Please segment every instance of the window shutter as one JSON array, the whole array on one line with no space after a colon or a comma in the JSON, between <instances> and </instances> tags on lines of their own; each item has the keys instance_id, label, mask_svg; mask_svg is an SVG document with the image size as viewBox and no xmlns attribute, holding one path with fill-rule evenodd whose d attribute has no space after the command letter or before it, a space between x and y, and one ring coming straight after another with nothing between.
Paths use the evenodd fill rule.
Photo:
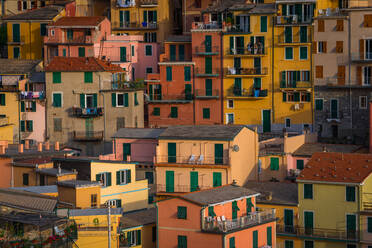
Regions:
<instances>
[{"instance_id":1,"label":"window shutter","mask_svg":"<svg viewBox=\"0 0 372 248\"><path fill-rule=\"evenodd\" d=\"M111 96L112 103L112 107L116 107L116 93L112 93Z\"/></svg>"},{"instance_id":2,"label":"window shutter","mask_svg":"<svg viewBox=\"0 0 372 248\"><path fill-rule=\"evenodd\" d=\"M20 124L21 124L20 128L22 133L23 132L25 131L25 121L21 120Z\"/></svg>"},{"instance_id":3,"label":"window shutter","mask_svg":"<svg viewBox=\"0 0 372 248\"><path fill-rule=\"evenodd\" d=\"M112 185L111 182L111 172L110 172L106 173L106 175L107 181L106 186L111 186Z\"/></svg>"},{"instance_id":4,"label":"window shutter","mask_svg":"<svg viewBox=\"0 0 372 248\"><path fill-rule=\"evenodd\" d=\"M356 74L357 81L359 85L362 85L362 68L361 66L357 66L357 76Z\"/></svg>"},{"instance_id":5,"label":"window shutter","mask_svg":"<svg viewBox=\"0 0 372 248\"><path fill-rule=\"evenodd\" d=\"M318 20L318 32L324 32L325 31L325 27L324 20Z\"/></svg>"},{"instance_id":6,"label":"window shutter","mask_svg":"<svg viewBox=\"0 0 372 248\"><path fill-rule=\"evenodd\" d=\"M21 101L21 112L25 112L25 102L23 101Z\"/></svg>"},{"instance_id":7,"label":"window shutter","mask_svg":"<svg viewBox=\"0 0 372 248\"><path fill-rule=\"evenodd\" d=\"M304 184L304 199L312 199L313 197L313 191L312 184Z\"/></svg>"},{"instance_id":8,"label":"window shutter","mask_svg":"<svg viewBox=\"0 0 372 248\"><path fill-rule=\"evenodd\" d=\"M36 101L32 101L32 112L36 112Z\"/></svg>"},{"instance_id":9,"label":"window shutter","mask_svg":"<svg viewBox=\"0 0 372 248\"><path fill-rule=\"evenodd\" d=\"M191 68L189 66L185 66L187 67L184 67L184 80L187 81L191 81Z\"/></svg>"},{"instance_id":10,"label":"window shutter","mask_svg":"<svg viewBox=\"0 0 372 248\"><path fill-rule=\"evenodd\" d=\"M120 173L122 172L118 171L116 173L116 185L120 185Z\"/></svg>"},{"instance_id":11,"label":"window shutter","mask_svg":"<svg viewBox=\"0 0 372 248\"><path fill-rule=\"evenodd\" d=\"M80 106L81 108L85 108L85 94L80 94Z\"/></svg>"},{"instance_id":12,"label":"window shutter","mask_svg":"<svg viewBox=\"0 0 372 248\"><path fill-rule=\"evenodd\" d=\"M138 104L137 92L135 92L134 95L134 104L136 107L139 103Z\"/></svg>"},{"instance_id":13,"label":"window shutter","mask_svg":"<svg viewBox=\"0 0 372 248\"><path fill-rule=\"evenodd\" d=\"M364 52L365 51L364 46L365 42L362 38L360 41L359 39L359 45L360 59L363 60L364 60L365 55Z\"/></svg>"},{"instance_id":14,"label":"window shutter","mask_svg":"<svg viewBox=\"0 0 372 248\"><path fill-rule=\"evenodd\" d=\"M268 246L272 246L272 227L267 227L267 244Z\"/></svg>"},{"instance_id":15,"label":"window shutter","mask_svg":"<svg viewBox=\"0 0 372 248\"><path fill-rule=\"evenodd\" d=\"M0 104L1 106L5 106L6 104L6 95L4 94L0 94Z\"/></svg>"},{"instance_id":16,"label":"window shutter","mask_svg":"<svg viewBox=\"0 0 372 248\"><path fill-rule=\"evenodd\" d=\"M127 237L128 243L130 246L132 239L131 231L130 231L128 232L127 233Z\"/></svg>"},{"instance_id":17,"label":"window shutter","mask_svg":"<svg viewBox=\"0 0 372 248\"><path fill-rule=\"evenodd\" d=\"M172 81L172 67L171 66L167 66L166 69L166 80L168 81Z\"/></svg>"},{"instance_id":18,"label":"window shutter","mask_svg":"<svg viewBox=\"0 0 372 248\"><path fill-rule=\"evenodd\" d=\"M257 231L253 231L253 248L258 248L258 231L256 230Z\"/></svg>"},{"instance_id":19,"label":"window shutter","mask_svg":"<svg viewBox=\"0 0 372 248\"><path fill-rule=\"evenodd\" d=\"M372 233L372 217L368 217L367 219L367 223L368 229L367 228L368 233Z\"/></svg>"},{"instance_id":20,"label":"window shutter","mask_svg":"<svg viewBox=\"0 0 372 248\"><path fill-rule=\"evenodd\" d=\"M124 93L124 106L126 107L130 106L129 105L128 93Z\"/></svg>"},{"instance_id":21,"label":"window shutter","mask_svg":"<svg viewBox=\"0 0 372 248\"><path fill-rule=\"evenodd\" d=\"M126 175L127 183L131 183L131 170L127 170L126 173Z\"/></svg>"},{"instance_id":22,"label":"window shutter","mask_svg":"<svg viewBox=\"0 0 372 248\"><path fill-rule=\"evenodd\" d=\"M235 248L235 237L231 237L229 240L229 248Z\"/></svg>"},{"instance_id":23,"label":"window shutter","mask_svg":"<svg viewBox=\"0 0 372 248\"><path fill-rule=\"evenodd\" d=\"M338 85L345 85L345 66L340 65L338 66L337 79Z\"/></svg>"},{"instance_id":24,"label":"window shutter","mask_svg":"<svg viewBox=\"0 0 372 248\"><path fill-rule=\"evenodd\" d=\"M323 52L326 53L327 53L327 41L323 41Z\"/></svg>"},{"instance_id":25,"label":"window shutter","mask_svg":"<svg viewBox=\"0 0 372 248\"><path fill-rule=\"evenodd\" d=\"M315 54L317 53L317 42L312 42L312 53Z\"/></svg>"},{"instance_id":26,"label":"window shutter","mask_svg":"<svg viewBox=\"0 0 372 248\"><path fill-rule=\"evenodd\" d=\"M286 102L287 100L287 93L285 92L283 92L283 102Z\"/></svg>"},{"instance_id":27,"label":"window shutter","mask_svg":"<svg viewBox=\"0 0 372 248\"><path fill-rule=\"evenodd\" d=\"M343 53L343 41L336 41L336 53Z\"/></svg>"},{"instance_id":28,"label":"window shutter","mask_svg":"<svg viewBox=\"0 0 372 248\"><path fill-rule=\"evenodd\" d=\"M97 94L93 94L93 105L96 109L97 105Z\"/></svg>"},{"instance_id":29,"label":"window shutter","mask_svg":"<svg viewBox=\"0 0 372 248\"><path fill-rule=\"evenodd\" d=\"M141 230L137 230L137 243L135 244L140 245L141 245Z\"/></svg>"},{"instance_id":30,"label":"window shutter","mask_svg":"<svg viewBox=\"0 0 372 248\"><path fill-rule=\"evenodd\" d=\"M323 78L323 66L316 66L315 70L316 68L316 78Z\"/></svg>"},{"instance_id":31,"label":"window shutter","mask_svg":"<svg viewBox=\"0 0 372 248\"><path fill-rule=\"evenodd\" d=\"M148 14L147 11L143 11L143 18L144 22L147 22L148 18Z\"/></svg>"},{"instance_id":32,"label":"window shutter","mask_svg":"<svg viewBox=\"0 0 372 248\"><path fill-rule=\"evenodd\" d=\"M267 16L261 16L261 28L260 26L261 30L259 31L263 32L267 32Z\"/></svg>"},{"instance_id":33,"label":"window shutter","mask_svg":"<svg viewBox=\"0 0 372 248\"><path fill-rule=\"evenodd\" d=\"M101 181L101 174L96 174L96 180L97 182Z\"/></svg>"},{"instance_id":34,"label":"window shutter","mask_svg":"<svg viewBox=\"0 0 372 248\"><path fill-rule=\"evenodd\" d=\"M92 83L93 81L93 72L84 72L84 82L87 83Z\"/></svg>"},{"instance_id":35,"label":"window shutter","mask_svg":"<svg viewBox=\"0 0 372 248\"><path fill-rule=\"evenodd\" d=\"M300 93L298 92L294 92L294 100L295 102L299 102L300 100Z\"/></svg>"},{"instance_id":36,"label":"window shutter","mask_svg":"<svg viewBox=\"0 0 372 248\"><path fill-rule=\"evenodd\" d=\"M29 123L28 127L28 131L31 132L33 131L33 122L31 119L29 122L28 120L28 125Z\"/></svg>"},{"instance_id":37,"label":"window shutter","mask_svg":"<svg viewBox=\"0 0 372 248\"><path fill-rule=\"evenodd\" d=\"M116 206L117 208L121 208L122 204L121 205L122 201L123 200L119 199L117 200L116 201Z\"/></svg>"}]
</instances>

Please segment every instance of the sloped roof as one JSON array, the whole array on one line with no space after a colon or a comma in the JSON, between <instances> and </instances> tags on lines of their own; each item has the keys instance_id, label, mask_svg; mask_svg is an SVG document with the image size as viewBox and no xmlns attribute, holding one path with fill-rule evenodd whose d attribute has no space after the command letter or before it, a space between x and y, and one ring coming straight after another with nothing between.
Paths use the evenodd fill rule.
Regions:
<instances>
[{"instance_id":1,"label":"sloped roof","mask_svg":"<svg viewBox=\"0 0 372 248\"><path fill-rule=\"evenodd\" d=\"M101 16L81 16L77 17L63 17L59 19L55 22L50 24L49 26L60 27L69 27L80 26L78 27L85 26L97 26L107 17Z\"/></svg>"},{"instance_id":2,"label":"sloped roof","mask_svg":"<svg viewBox=\"0 0 372 248\"><path fill-rule=\"evenodd\" d=\"M65 187L73 188L88 187L95 186L99 186L100 184L101 183L96 181L80 180L67 180L65 181L61 181L57 182L57 185Z\"/></svg>"},{"instance_id":3,"label":"sloped roof","mask_svg":"<svg viewBox=\"0 0 372 248\"><path fill-rule=\"evenodd\" d=\"M258 194L257 192L246 188L234 185L228 185L209 189L190 193L179 196L179 198L184 199L203 206L212 205L220 203L227 201L231 201L239 198L253 196Z\"/></svg>"},{"instance_id":4,"label":"sloped roof","mask_svg":"<svg viewBox=\"0 0 372 248\"><path fill-rule=\"evenodd\" d=\"M44 70L49 72L53 71L68 72L83 72L102 71L117 72L121 72L124 70L119 66L100 59L92 57L54 57L50 63Z\"/></svg>"},{"instance_id":5,"label":"sloped roof","mask_svg":"<svg viewBox=\"0 0 372 248\"><path fill-rule=\"evenodd\" d=\"M34 20L43 20L47 21L51 20L57 16L64 8L63 6L50 5L48 6L32 10L28 10L18 14L4 17L3 20L27 20L25 21Z\"/></svg>"},{"instance_id":6,"label":"sloped roof","mask_svg":"<svg viewBox=\"0 0 372 248\"><path fill-rule=\"evenodd\" d=\"M306 165L297 179L297 181L311 181L337 183L353 183L360 184L371 174L372 170L372 154L342 153L337 153L322 152L318 153L315 153Z\"/></svg>"},{"instance_id":7,"label":"sloped roof","mask_svg":"<svg viewBox=\"0 0 372 248\"><path fill-rule=\"evenodd\" d=\"M104 215L108 215L108 209L106 208L96 208L94 209L70 209L68 212L69 216L91 216ZM112 215L121 215L123 211L123 209L121 208L111 208L110 213Z\"/></svg>"},{"instance_id":8,"label":"sloped roof","mask_svg":"<svg viewBox=\"0 0 372 248\"><path fill-rule=\"evenodd\" d=\"M0 74L26 74L31 73L38 64L40 64L41 60L31 60L11 59L0 59Z\"/></svg>"},{"instance_id":9,"label":"sloped roof","mask_svg":"<svg viewBox=\"0 0 372 248\"><path fill-rule=\"evenodd\" d=\"M113 138L118 138L137 139L157 139L162 132L164 132L165 128L120 128L113 136Z\"/></svg>"},{"instance_id":10,"label":"sloped roof","mask_svg":"<svg viewBox=\"0 0 372 248\"><path fill-rule=\"evenodd\" d=\"M169 126L161 135L160 133L159 139L171 139L192 140L233 140L238 133L245 127L241 125L194 125L184 126L180 125L178 126Z\"/></svg>"},{"instance_id":11,"label":"sloped roof","mask_svg":"<svg viewBox=\"0 0 372 248\"><path fill-rule=\"evenodd\" d=\"M298 205L298 187L296 183L272 182L248 182L243 186L251 190L258 191L261 195L257 198L257 203L271 204L292 205ZM267 196L271 195L271 199Z\"/></svg>"},{"instance_id":12,"label":"sloped roof","mask_svg":"<svg viewBox=\"0 0 372 248\"><path fill-rule=\"evenodd\" d=\"M59 170L58 168L43 168L39 169L36 169L36 173L47 175L54 176L72 175L77 174L77 172L72 171L63 169Z\"/></svg>"},{"instance_id":13,"label":"sloped roof","mask_svg":"<svg viewBox=\"0 0 372 248\"><path fill-rule=\"evenodd\" d=\"M151 224L156 223L156 208L150 208L148 209L136 211L126 214L124 214L122 218L120 220L120 225L122 229L125 229L133 227Z\"/></svg>"},{"instance_id":14,"label":"sloped roof","mask_svg":"<svg viewBox=\"0 0 372 248\"><path fill-rule=\"evenodd\" d=\"M165 42L190 42L192 41L191 36L192 35L172 35L168 37Z\"/></svg>"},{"instance_id":15,"label":"sloped roof","mask_svg":"<svg viewBox=\"0 0 372 248\"><path fill-rule=\"evenodd\" d=\"M10 188L16 190L21 190L25 191L30 192L41 194L46 193L57 193L58 191L57 185L47 185L43 186L34 186L22 187L18 187Z\"/></svg>"},{"instance_id":16,"label":"sloped roof","mask_svg":"<svg viewBox=\"0 0 372 248\"><path fill-rule=\"evenodd\" d=\"M293 156L296 156L311 157L314 153L319 152L323 152L324 148L327 152L336 152L351 153L355 152L361 148L362 147L357 145L341 144L335 144L315 143L306 143L299 147L293 154Z\"/></svg>"}]
</instances>

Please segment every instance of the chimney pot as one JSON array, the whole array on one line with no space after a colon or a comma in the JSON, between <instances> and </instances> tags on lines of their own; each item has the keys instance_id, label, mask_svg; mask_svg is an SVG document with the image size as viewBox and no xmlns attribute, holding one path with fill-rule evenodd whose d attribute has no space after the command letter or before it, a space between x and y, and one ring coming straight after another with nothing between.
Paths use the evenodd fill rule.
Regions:
<instances>
[{"instance_id":1,"label":"chimney pot","mask_svg":"<svg viewBox=\"0 0 372 248\"><path fill-rule=\"evenodd\" d=\"M50 144L48 140L46 143L45 141L45 150L50 150Z\"/></svg>"},{"instance_id":2,"label":"chimney pot","mask_svg":"<svg viewBox=\"0 0 372 248\"><path fill-rule=\"evenodd\" d=\"M6 145L1 145L0 148L0 154L5 154L6 147L4 146Z\"/></svg>"},{"instance_id":3,"label":"chimney pot","mask_svg":"<svg viewBox=\"0 0 372 248\"><path fill-rule=\"evenodd\" d=\"M18 147L18 151L19 153L23 153L23 144L19 144Z\"/></svg>"},{"instance_id":4,"label":"chimney pot","mask_svg":"<svg viewBox=\"0 0 372 248\"><path fill-rule=\"evenodd\" d=\"M129 154L127 157L127 161L130 162L131 162L131 156Z\"/></svg>"},{"instance_id":5,"label":"chimney pot","mask_svg":"<svg viewBox=\"0 0 372 248\"><path fill-rule=\"evenodd\" d=\"M25 140L25 149L30 149L29 144L29 140Z\"/></svg>"},{"instance_id":6,"label":"chimney pot","mask_svg":"<svg viewBox=\"0 0 372 248\"><path fill-rule=\"evenodd\" d=\"M58 141L56 141L55 144L55 151L59 151L60 149L60 145Z\"/></svg>"},{"instance_id":7,"label":"chimney pot","mask_svg":"<svg viewBox=\"0 0 372 248\"><path fill-rule=\"evenodd\" d=\"M40 142L38 144L38 151L41 152L42 152L43 148L43 144L44 143Z\"/></svg>"}]
</instances>

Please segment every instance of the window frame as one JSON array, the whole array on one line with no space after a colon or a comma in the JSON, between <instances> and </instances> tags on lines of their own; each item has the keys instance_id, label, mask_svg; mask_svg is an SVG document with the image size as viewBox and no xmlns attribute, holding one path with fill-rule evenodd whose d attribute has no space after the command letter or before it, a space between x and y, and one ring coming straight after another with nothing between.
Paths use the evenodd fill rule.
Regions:
<instances>
[{"instance_id":1,"label":"window frame","mask_svg":"<svg viewBox=\"0 0 372 248\"><path fill-rule=\"evenodd\" d=\"M359 96L359 109L367 109L368 105L368 97L366 96ZM362 99L365 99L365 106L362 106Z\"/></svg>"},{"instance_id":2,"label":"window frame","mask_svg":"<svg viewBox=\"0 0 372 248\"><path fill-rule=\"evenodd\" d=\"M129 93L125 92L123 93L116 93L116 106L114 107L121 107L119 108L129 107ZM119 105L119 95L123 97L123 105ZM125 94L127 97L127 105L126 107Z\"/></svg>"},{"instance_id":3,"label":"window frame","mask_svg":"<svg viewBox=\"0 0 372 248\"><path fill-rule=\"evenodd\" d=\"M308 47L306 46L300 46L299 49L299 60L308 60L309 56L307 55L309 54ZM306 50L306 58L301 58L301 49L302 49L305 48Z\"/></svg>"},{"instance_id":4,"label":"window frame","mask_svg":"<svg viewBox=\"0 0 372 248\"><path fill-rule=\"evenodd\" d=\"M348 202L356 202L357 196L356 192L357 192L356 188L357 187L348 185L346 186L345 187L345 201ZM352 200L348 199L348 188L353 188L354 192L354 197L353 195L354 199Z\"/></svg>"},{"instance_id":5,"label":"window frame","mask_svg":"<svg viewBox=\"0 0 372 248\"><path fill-rule=\"evenodd\" d=\"M153 56L153 46L148 44L146 46L145 44L144 50L145 48L144 54L145 52L145 56ZM151 47L151 54L147 54L147 48L150 47Z\"/></svg>"},{"instance_id":6,"label":"window frame","mask_svg":"<svg viewBox=\"0 0 372 248\"><path fill-rule=\"evenodd\" d=\"M322 98L316 98L314 99L315 107L315 111L324 111L324 99ZM322 103L322 105L321 110L320 110L316 108L317 104L316 105L317 100L321 101Z\"/></svg>"},{"instance_id":7,"label":"window frame","mask_svg":"<svg viewBox=\"0 0 372 248\"><path fill-rule=\"evenodd\" d=\"M226 124L234 124L235 122L235 114L233 113L226 113ZM233 120L232 123L229 123L229 116L231 115Z\"/></svg>"},{"instance_id":8,"label":"window frame","mask_svg":"<svg viewBox=\"0 0 372 248\"><path fill-rule=\"evenodd\" d=\"M227 109L234 109L234 100L232 99L228 99L227 102ZM231 107L229 103L230 103L231 101L232 105Z\"/></svg>"},{"instance_id":9,"label":"window frame","mask_svg":"<svg viewBox=\"0 0 372 248\"><path fill-rule=\"evenodd\" d=\"M289 61L294 60L294 47L292 47L288 46L290 47L285 47L284 52L284 59L287 60L291 60ZM287 49L292 49L292 58L287 58Z\"/></svg>"},{"instance_id":10,"label":"window frame","mask_svg":"<svg viewBox=\"0 0 372 248\"><path fill-rule=\"evenodd\" d=\"M314 186L313 184L305 183L303 185L303 199L314 200ZM306 196L306 189L305 185L310 185L311 187L311 198Z\"/></svg>"},{"instance_id":11,"label":"window frame","mask_svg":"<svg viewBox=\"0 0 372 248\"><path fill-rule=\"evenodd\" d=\"M63 92L59 91L56 91L52 92L52 107L57 108L62 108L63 106ZM55 106L54 103L54 95L56 94L60 94L61 96L61 105L59 106Z\"/></svg>"},{"instance_id":12,"label":"window frame","mask_svg":"<svg viewBox=\"0 0 372 248\"><path fill-rule=\"evenodd\" d=\"M177 206L177 219L180 219L187 220L187 207L185 206ZM185 212L182 212L183 211Z\"/></svg>"}]
</instances>

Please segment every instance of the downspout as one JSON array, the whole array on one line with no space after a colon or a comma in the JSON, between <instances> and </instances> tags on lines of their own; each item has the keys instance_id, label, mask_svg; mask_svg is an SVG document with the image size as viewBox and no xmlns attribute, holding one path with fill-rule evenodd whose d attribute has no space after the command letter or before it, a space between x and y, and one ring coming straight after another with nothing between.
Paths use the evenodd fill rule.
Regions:
<instances>
[{"instance_id":1,"label":"downspout","mask_svg":"<svg viewBox=\"0 0 372 248\"><path fill-rule=\"evenodd\" d=\"M351 78L351 31L352 31L351 27L350 14L347 18L348 24L348 30L349 28L348 37L348 68L349 92L349 99L350 117L350 127L353 137L353 121L352 102L352 97Z\"/></svg>"},{"instance_id":2,"label":"downspout","mask_svg":"<svg viewBox=\"0 0 372 248\"><path fill-rule=\"evenodd\" d=\"M104 130L103 135L104 133L103 137L104 141L105 144L106 138L106 117L105 100L105 94L100 90L102 90L101 83L101 76L102 75L98 74L99 80L99 90L103 98L103 106L104 110L103 108L104 115L103 113L104 120L103 127L104 125ZM98 99L97 100L98 102ZM98 103L97 104L98 106Z\"/></svg>"},{"instance_id":3,"label":"downspout","mask_svg":"<svg viewBox=\"0 0 372 248\"><path fill-rule=\"evenodd\" d=\"M221 88L220 86L221 91L220 95L221 99L220 103L221 105L221 118L220 123L223 124L224 124L224 92L223 81L224 77L223 72L223 37L223 33L221 30L220 39L220 64L221 74L220 78L221 84Z\"/></svg>"},{"instance_id":4,"label":"downspout","mask_svg":"<svg viewBox=\"0 0 372 248\"><path fill-rule=\"evenodd\" d=\"M315 95L314 78L313 73L310 73L311 86L312 92L311 97L311 103L310 101L312 112L312 126L311 130L313 131L316 129L314 128L315 122L315 112L314 105ZM310 72L313 72L313 55L314 57L312 50L313 52L313 43L311 43L310 48L311 48L310 65ZM314 23L309 27L311 27L310 36L311 39L309 40L313 41L314 40L313 33L314 27Z\"/></svg>"},{"instance_id":5,"label":"downspout","mask_svg":"<svg viewBox=\"0 0 372 248\"><path fill-rule=\"evenodd\" d=\"M31 26L31 21L29 21L29 39L30 37L29 44L29 59L33 59L31 57L32 45L31 47L32 42L31 29L32 31Z\"/></svg>"},{"instance_id":6,"label":"downspout","mask_svg":"<svg viewBox=\"0 0 372 248\"><path fill-rule=\"evenodd\" d=\"M362 189L361 185L359 185L357 186L358 192L358 196L359 194L358 200L358 204L357 209L360 210L361 210L361 206L363 206L361 202L363 197L362 196ZM358 212L359 216L357 216L357 220L359 220L359 223L357 223L358 227L358 230L357 230L359 234L358 237L359 235L359 240L363 239L362 238L362 232L360 232L361 228L360 217L360 212Z\"/></svg>"},{"instance_id":7,"label":"downspout","mask_svg":"<svg viewBox=\"0 0 372 248\"><path fill-rule=\"evenodd\" d=\"M271 56L271 62L272 80L272 119L272 123L275 123L275 116L274 93L275 93L274 88L274 54L275 51L274 46L274 38L275 40L274 31L274 18L276 17L273 17L272 20L272 46L271 51L272 49ZM262 124L263 126L263 123Z\"/></svg>"},{"instance_id":8,"label":"downspout","mask_svg":"<svg viewBox=\"0 0 372 248\"><path fill-rule=\"evenodd\" d=\"M155 203L156 211L156 232L157 230L156 235L156 243L157 241L156 247L160 248L159 247L159 219L158 215L159 217L158 210L158 203Z\"/></svg>"},{"instance_id":9,"label":"downspout","mask_svg":"<svg viewBox=\"0 0 372 248\"><path fill-rule=\"evenodd\" d=\"M230 146L230 140L228 143L228 150L229 154L227 155L229 155L228 160L229 158L229 163L230 171L231 173L231 159L230 148L229 150ZM228 176L229 172L228 174L229 171L228 168L229 167L225 168L226 172L226 184L229 184Z\"/></svg>"},{"instance_id":10,"label":"downspout","mask_svg":"<svg viewBox=\"0 0 372 248\"><path fill-rule=\"evenodd\" d=\"M196 125L196 100L195 95L196 97L195 82L195 64L192 65L193 71L193 82L192 80L193 84L192 86L193 88L193 97L194 95L193 104L193 124Z\"/></svg>"}]
</instances>

